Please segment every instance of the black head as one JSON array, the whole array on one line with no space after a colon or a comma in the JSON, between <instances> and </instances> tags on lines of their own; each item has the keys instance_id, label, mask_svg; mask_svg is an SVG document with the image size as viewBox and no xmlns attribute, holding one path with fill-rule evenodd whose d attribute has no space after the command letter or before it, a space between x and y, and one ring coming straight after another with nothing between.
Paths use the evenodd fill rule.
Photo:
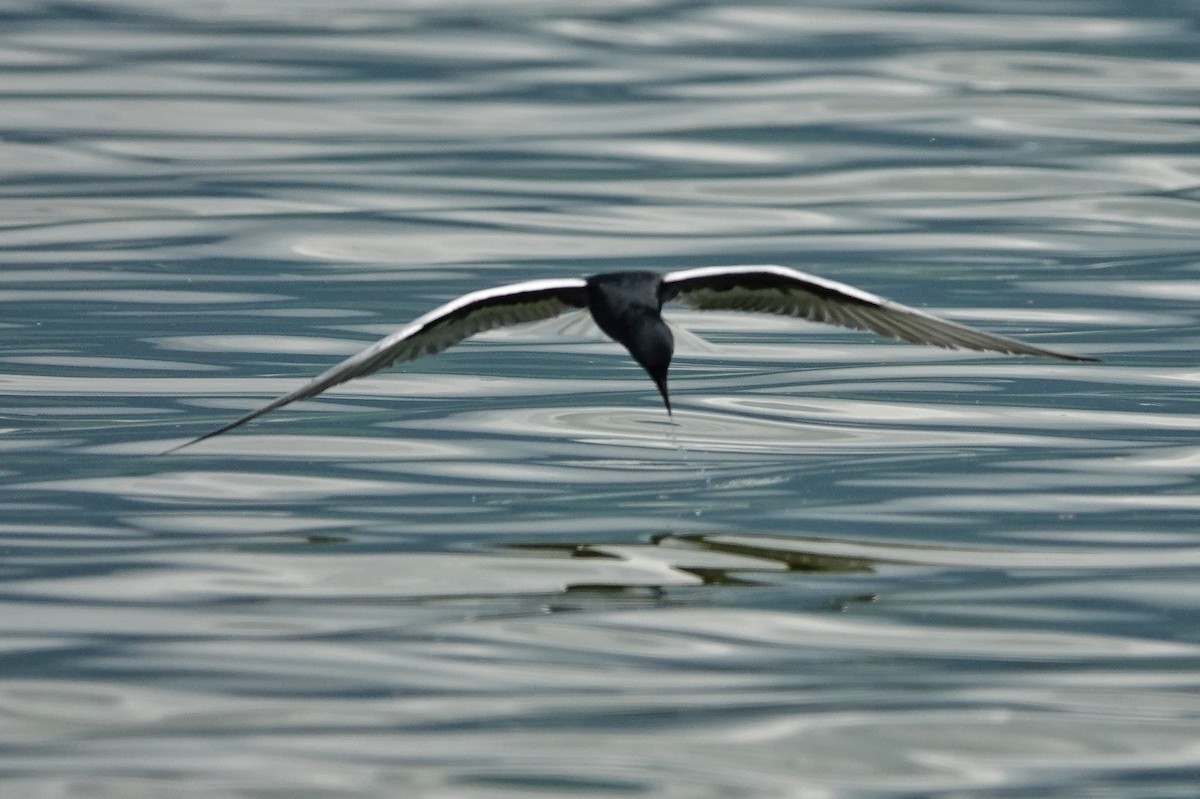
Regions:
<instances>
[{"instance_id":1,"label":"black head","mask_svg":"<svg viewBox=\"0 0 1200 799\"><path fill-rule=\"evenodd\" d=\"M654 381L670 415L671 411L667 381L667 375L674 349L674 336L661 316L660 275L648 272L626 272L598 275L588 280L589 309L598 326L609 336L624 346Z\"/></svg>"},{"instance_id":2,"label":"black head","mask_svg":"<svg viewBox=\"0 0 1200 799\"><path fill-rule=\"evenodd\" d=\"M629 341L621 341L654 382L662 397L669 416L672 412L668 389L668 372L674 350L674 338L669 326L659 317L644 320Z\"/></svg>"}]
</instances>

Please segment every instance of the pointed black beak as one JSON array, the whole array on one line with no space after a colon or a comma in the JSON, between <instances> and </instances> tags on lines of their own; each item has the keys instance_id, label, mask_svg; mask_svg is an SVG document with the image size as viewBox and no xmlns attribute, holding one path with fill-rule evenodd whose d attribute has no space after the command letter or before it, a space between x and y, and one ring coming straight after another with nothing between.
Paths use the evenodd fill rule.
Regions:
<instances>
[{"instance_id":1,"label":"pointed black beak","mask_svg":"<svg viewBox=\"0 0 1200 799\"><path fill-rule=\"evenodd\" d=\"M639 326L618 331L621 335L617 340L624 345L655 384L662 398L669 416L673 416L668 387L668 372L673 353L673 337L667 325L659 318L654 318Z\"/></svg>"},{"instance_id":2,"label":"pointed black beak","mask_svg":"<svg viewBox=\"0 0 1200 799\"><path fill-rule=\"evenodd\" d=\"M629 348L635 358L654 382L662 398L669 417L673 417L668 387L668 373L674 349L674 339L667 325L659 317L651 324L641 329Z\"/></svg>"},{"instance_id":3,"label":"pointed black beak","mask_svg":"<svg viewBox=\"0 0 1200 799\"><path fill-rule=\"evenodd\" d=\"M669 417L673 418L672 409L667 386L667 373L664 371L661 377L651 375L662 397Z\"/></svg>"}]
</instances>

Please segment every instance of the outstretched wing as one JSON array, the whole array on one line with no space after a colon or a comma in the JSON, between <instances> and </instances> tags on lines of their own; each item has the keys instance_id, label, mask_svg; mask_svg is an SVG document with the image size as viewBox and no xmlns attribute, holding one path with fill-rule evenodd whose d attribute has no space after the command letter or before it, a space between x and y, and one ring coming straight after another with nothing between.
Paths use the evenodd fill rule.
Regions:
<instances>
[{"instance_id":1,"label":"outstretched wing","mask_svg":"<svg viewBox=\"0 0 1200 799\"><path fill-rule=\"evenodd\" d=\"M855 329L868 330L914 343L953 349L960 348L1016 354L1035 355L1074 361L1095 361L1099 359L1058 352L949 321L866 292L845 284L779 266L756 266L707 267L673 272L665 275L661 289L664 301L675 300L697 309L755 311L794 316Z\"/></svg>"},{"instance_id":2,"label":"outstretched wing","mask_svg":"<svg viewBox=\"0 0 1200 799\"><path fill-rule=\"evenodd\" d=\"M394 364L437 353L473 335L499 327L547 319L576 308L587 306L586 280L571 278L528 281L466 294L423 315L408 325L338 364L295 390L220 428L168 450L173 452L230 430L292 402L313 397L331 387L378 371Z\"/></svg>"}]
</instances>

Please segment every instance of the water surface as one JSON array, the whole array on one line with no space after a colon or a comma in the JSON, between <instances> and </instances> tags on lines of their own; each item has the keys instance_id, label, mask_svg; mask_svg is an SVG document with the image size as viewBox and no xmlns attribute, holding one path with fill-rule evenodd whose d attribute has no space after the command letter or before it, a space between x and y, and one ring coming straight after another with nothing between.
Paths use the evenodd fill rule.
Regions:
<instances>
[{"instance_id":1,"label":"water surface","mask_svg":"<svg viewBox=\"0 0 1200 799\"><path fill-rule=\"evenodd\" d=\"M3 115L0 137L0 475L2 792L16 796L177 797L1054 797L1193 798L1200 783L1200 588L1196 229L1198 82L1194 14L1174 3L1077 2L1059 10L1004 4L576 3L161 3L133 0L92 6L15 3L0 15ZM1104 361L1074 364L920 348L778 318L679 311L673 317L713 345L681 352L673 368L673 422L638 367L612 343L517 330L481 337L446 354L350 384L170 457L161 452L261 404L452 296L508 281L622 269L669 269L724 263L779 263L825 275L976 325Z\"/></svg>"}]
</instances>

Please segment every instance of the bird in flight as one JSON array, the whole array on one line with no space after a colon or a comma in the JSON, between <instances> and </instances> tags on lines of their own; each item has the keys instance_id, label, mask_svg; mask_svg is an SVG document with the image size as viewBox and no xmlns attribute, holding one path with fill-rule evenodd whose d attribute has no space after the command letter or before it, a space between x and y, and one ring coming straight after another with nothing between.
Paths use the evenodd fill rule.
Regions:
<instances>
[{"instance_id":1,"label":"bird in flight","mask_svg":"<svg viewBox=\"0 0 1200 799\"><path fill-rule=\"evenodd\" d=\"M576 309L586 309L602 331L627 349L654 382L670 415L671 407L666 375L674 352L674 336L661 315L663 303L674 300L694 309L750 311L792 316L876 333L914 343L941 347L1049 357L1069 361L1098 361L1091 357L1062 353L946 320L844 284L779 265L703 267L665 273L634 271L606 273L589 277L532 280L468 293L419 317L407 326L345 360L291 392L219 428L168 450L172 452L224 433L290 403L313 397L336 385L424 355L436 354L473 335L500 327L548 319Z\"/></svg>"}]
</instances>

